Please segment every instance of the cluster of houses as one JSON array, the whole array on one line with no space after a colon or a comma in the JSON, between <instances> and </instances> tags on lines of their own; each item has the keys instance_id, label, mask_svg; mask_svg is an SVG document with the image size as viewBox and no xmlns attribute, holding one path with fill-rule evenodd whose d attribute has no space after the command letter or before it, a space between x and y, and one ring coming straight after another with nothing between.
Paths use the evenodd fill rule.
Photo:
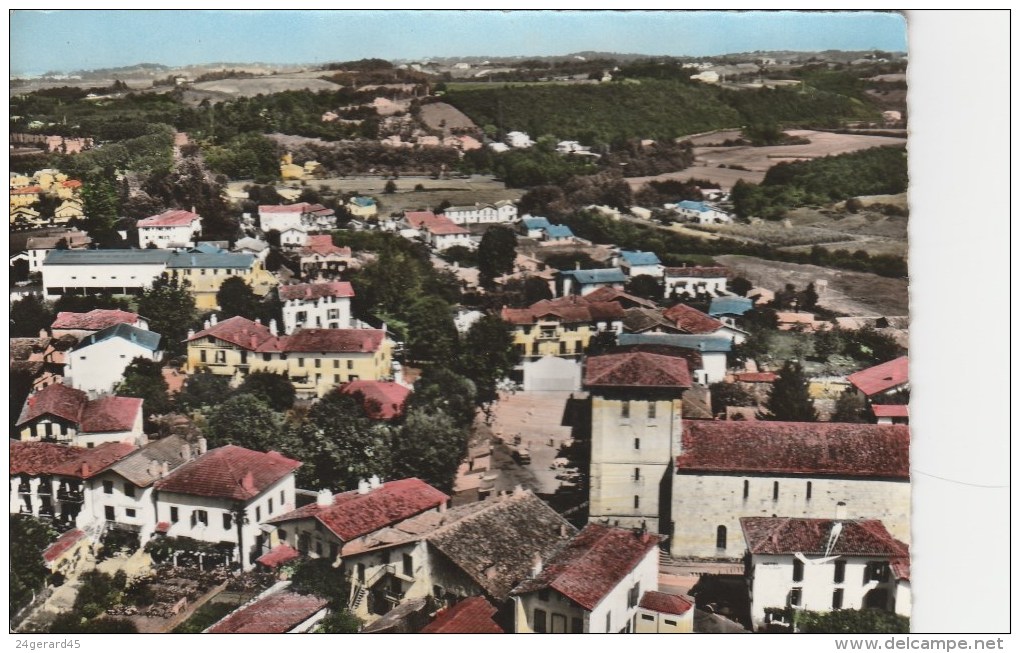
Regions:
<instances>
[{"instance_id":1,"label":"cluster of houses","mask_svg":"<svg viewBox=\"0 0 1020 653\"><path fill-rule=\"evenodd\" d=\"M24 229L66 225L72 220L81 220L84 216L81 196L82 182L54 169L42 169L30 176L14 173L10 173L10 228L15 229ZM43 198L49 198L49 206L44 208Z\"/></svg>"}]
</instances>

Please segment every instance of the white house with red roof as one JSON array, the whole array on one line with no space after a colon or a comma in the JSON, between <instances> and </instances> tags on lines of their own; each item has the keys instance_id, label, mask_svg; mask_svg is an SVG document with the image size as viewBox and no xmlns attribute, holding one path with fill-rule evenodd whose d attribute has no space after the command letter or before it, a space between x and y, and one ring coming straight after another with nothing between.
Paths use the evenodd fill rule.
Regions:
<instances>
[{"instance_id":1,"label":"white house with red roof","mask_svg":"<svg viewBox=\"0 0 1020 653\"><path fill-rule=\"evenodd\" d=\"M655 591L646 591L641 598L635 624L634 633L694 633L694 624L695 602L692 597Z\"/></svg>"},{"instance_id":2,"label":"white house with red roof","mask_svg":"<svg viewBox=\"0 0 1020 653\"><path fill-rule=\"evenodd\" d=\"M405 211L403 221L408 229L417 231L417 236L432 248L439 251L458 245L473 248L474 244L470 237L470 232L444 215L437 215L430 211Z\"/></svg>"},{"instance_id":3,"label":"white house with red roof","mask_svg":"<svg viewBox=\"0 0 1020 653\"><path fill-rule=\"evenodd\" d=\"M334 229L336 225L336 219L335 212L319 204L301 202L287 205L259 205L258 210L261 231L265 233L274 230L282 232L292 228L303 228L310 231Z\"/></svg>"},{"instance_id":4,"label":"white house with red roof","mask_svg":"<svg viewBox=\"0 0 1020 653\"><path fill-rule=\"evenodd\" d=\"M170 537L187 537L205 542L240 546L240 565L243 570L252 569L263 539L260 525L279 515L293 510L295 505L295 470L302 464L275 451L264 453L233 445L227 445L209 451L154 483L156 493L157 531Z\"/></svg>"},{"instance_id":5,"label":"white house with red roof","mask_svg":"<svg viewBox=\"0 0 1020 653\"><path fill-rule=\"evenodd\" d=\"M282 309L284 333L288 335L300 328L317 328L346 329L351 328L351 315L350 304L354 294L353 286L344 280L327 282L284 285L278 287L279 298L283 305Z\"/></svg>"},{"instance_id":6,"label":"white house with red roof","mask_svg":"<svg viewBox=\"0 0 1020 653\"><path fill-rule=\"evenodd\" d=\"M203 631L207 633L226 634L268 634L301 633L309 632L326 616L328 600L311 593L299 593L291 590L287 581L273 586L248 603L235 610Z\"/></svg>"},{"instance_id":7,"label":"white house with red roof","mask_svg":"<svg viewBox=\"0 0 1020 653\"><path fill-rule=\"evenodd\" d=\"M143 440L143 398L106 396L91 401L85 392L60 384L50 384L27 398L15 425L19 438L23 441L38 441L53 442L82 447L91 447L108 442L138 443Z\"/></svg>"},{"instance_id":8,"label":"white house with red roof","mask_svg":"<svg viewBox=\"0 0 1020 653\"><path fill-rule=\"evenodd\" d=\"M662 315L675 329L676 333L699 335L716 335L728 337L734 344L743 344L749 335L747 331L725 323L699 310L685 304L679 303L663 311Z\"/></svg>"},{"instance_id":9,"label":"white house with red roof","mask_svg":"<svg viewBox=\"0 0 1020 653\"><path fill-rule=\"evenodd\" d=\"M341 247L334 244L331 236L327 234L308 235L302 247L298 250L299 264L301 272L306 278L314 276L324 272L329 273L341 272L355 266L357 262L350 247Z\"/></svg>"},{"instance_id":10,"label":"white house with red roof","mask_svg":"<svg viewBox=\"0 0 1020 653\"><path fill-rule=\"evenodd\" d=\"M103 329L85 337L68 351L65 357L64 379L68 385L86 392L92 397L112 393L123 377L124 371L136 357L158 362L162 360L162 351L159 347L161 338L159 334L127 324L121 323Z\"/></svg>"},{"instance_id":11,"label":"white house with red roof","mask_svg":"<svg viewBox=\"0 0 1020 653\"><path fill-rule=\"evenodd\" d=\"M910 390L909 377L909 360L906 355L892 360L848 375L847 379L860 397L865 400L876 421L880 424L884 423L907 424L909 417L908 403Z\"/></svg>"},{"instance_id":12,"label":"white house with red roof","mask_svg":"<svg viewBox=\"0 0 1020 653\"><path fill-rule=\"evenodd\" d=\"M9 461L10 477L10 514L28 514L38 518L51 519L54 523L86 529L94 526L91 492L87 491L87 482L136 449L135 445L121 442L100 444L92 448L70 447L66 445L46 442L26 442L11 440Z\"/></svg>"},{"instance_id":13,"label":"white house with red roof","mask_svg":"<svg viewBox=\"0 0 1020 653\"><path fill-rule=\"evenodd\" d=\"M662 537L637 529L624 529L589 523L582 531L557 553L547 560L536 561L533 576L519 584L511 593L515 603L515 633L630 633L636 630L642 595L649 590L657 590L659 583L659 545Z\"/></svg>"},{"instance_id":14,"label":"white house with red roof","mask_svg":"<svg viewBox=\"0 0 1020 653\"><path fill-rule=\"evenodd\" d=\"M740 523L750 559L747 574L751 605L750 609L751 621L757 629L778 622L788 626L791 622L789 611L800 609L823 612L845 609L879 609L909 617L911 613L909 546L891 535L880 520L855 519L770 517L742 517Z\"/></svg>"},{"instance_id":15,"label":"white house with red roof","mask_svg":"<svg viewBox=\"0 0 1020 653\"><path fill-rule=\"evenodd\" d=\"M679 349L664 348L655 352L624 348L606 354L588 357L585 363L583 386L589 393L591 421L591 443L589 509L589 521L617 526L645 528L656 533L669 533L669 524L662 519L668 507L660 500L664 488L670 488L672 479L670 460L680 452L680 429L683 393L693 385L688 363Z\"/></svg>"},{"instance_id":16,"label":"white house with red roof","mask_svg":"<svg viewBox=\"0 0 1020 653\"><path fill-rule=\"evenodd\" d=\"M137 221L137 226L139 245L142 249L153 247L164 249L186 248L195 246L196 240L202 229L202 218L197 214L191 211L172 209L159 214Z\"/></svg>"},{"instance_id":17,"label":"white house with red roof","mask_svg":"<svg viewBox=\"0 0 1020 653\"><path fill-rule=\"evenodd\" d=\"M51 325L51 333L54 338L60 338L66 335L81 339L103 329L120 324L127 324L146 331L149 327L147 319L133 312L116 309L96 309L83 313L61 311L57 313L55 320Z\"/></svg>"},{"instance_id":18,"label":"white house with red roof","mask_svg":"<svg viewBox=\"0 0 1020 653\"><path fill-rule=\"evenodd\" d=\"M681 267L665 267L663 277L665 298L682 297L694 297L705 294L712 296L722 296L727 294L726 285L731 273L729 269L724 267L688 266Z\"/></svg>"},{"instance_id":19,"label":"white house with red roof","mask_svg":"<svg viewBox=\"0 0 1020 653\"><path fill-rule=\"evenodd\" d=\"M907 426L840 423L687 420L683 423L681 449L674 462L671 518L675 525L669 549L674 557L712 558L739 561L747 549L738 519L743 516L775 514L793 518L830 519L839 512L851 519L880 519L893 536L909 544L911 535L910 436Z\"/></svg>"}]
</instances>

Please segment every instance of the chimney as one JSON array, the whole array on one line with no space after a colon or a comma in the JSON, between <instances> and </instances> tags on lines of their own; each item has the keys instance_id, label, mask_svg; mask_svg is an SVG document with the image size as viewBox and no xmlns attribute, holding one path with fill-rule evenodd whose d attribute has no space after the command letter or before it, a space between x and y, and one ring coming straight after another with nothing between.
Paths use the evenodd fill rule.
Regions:
<instances>
[{"instance_id":1,"label":"chimney","mask_svg":"<svg viewBox=\"0 0 1020 653\"><path fill-rule=\"evenodd\" d=\"M156 460L152 460L149 464L148 473L151 477L157 477L160 475L161 467L160 463Z\"/></svg>"},{"instance_id":2,"label":"chimney","mask_svg":"<svg viewBox=\"0 0 1020 653\"><path fill-rule=\"evenodd\" d=\"M543 569L543 562L541 556L539 552L535 552L532 559L531 578L535 578L540 575Z\"/></svg>"},{"instance_id":3,"label":"chimney","mask_svg":"<svg viewBox=\"0 0 1020 653\"><path fill-rule=\"evenodd\" d=\"M368 481L364 479L360 479L358 485L357 491L359 495L363 495L368 494L370 490L370 486Z\"/></svg>"},{"instance_id":4,"label":"chimney","mask_svg":"<svg viewBox=\"0 0 1020 653\"><path fill-rule=\"evenodd\" d=\"M381 486L381 479L376 475L372 475L369 479L369 485L370 489L375 489Z\"/></svg>"},{"instance_id":5,"label":"chimney","mask_svg":"<svg viewBox=\"0 0 1020 653\"><path fill-rule=\"evenodd\" d=\"M210 321L208 320L209 319L205 320L203 324L204 330L206 330L210 329L211 325Z\"/></svg>"},{"instance_id":6,"label":"chimney","mask_svg":"<svg viewBox=\"0 0 1020 653\"><path fill-rule=\"evenodd\" d=\"M189 340L195 337L195 330L193 329L189 329L187 335L187 339Z\"/></svg>"},{"instance_id":7,"label":"chimney","mask_svg":"<svg viewBox=\"0 0 1020 653\"><path fill-rule=\"evenodd\" d=\"M580 263L579 261L575 261L575 270L580 270Z\"/></svg>"},{"instance_id":8,"label":"chimney","mask_svg":"<svg viewBox=\"0 0 1020 653\"><path fill-rule=\"evenodd\" d=\"M561 524L559 528L559 534L561 538L566 538L569 534L569 532L566 524Z\"/></svg>"},{"instance_id":9,"label":"chimney","mask_svg":"<svg viewBox=\"0 0 1020 653\"><path fill-rule=\"evenodd\" d=\"M218 323L218 318L216 313L213 313L210 317L210 324L214 326Z\"/></svg>"},{"instance_id":10,"label":"chimney","mask_svg":"<svg viewBox=\"0 0 1020 653\"><path fill-rule=\"evenodd\" d=\"M207 441L205 437L198 437L197 442L198 454L201 455L205 454L207 451Z\"/></svg>"},{"instance_id":11,"label":"chimney","mask_svg":"<svg viewBox=\"0 0 1020 653\"><path fill-rule=\"evenodd\" d=\"M278 336L278 329L277 322L274 317L274 319L270 319L269 324L269 328L271 335L275 337Z\"/></svg>"},{"instance_id":12,"label":"chimney","mask_svg":"<svg viewBox=\"0 0 1020 653\"><path fill-rule=\"evenodd\" d=\"M333 503L333 493L328 489L322 489L318 491L316 498L316 505L319 507L330 507Z\"/></svg>"},{"instance_id":13,"label":"chimney","mask_svg":"<svg viewBox=\"0 0 1020 653\"><path fill-rule=\"evenodd\" d=\"M262 323L260 318L256 318L254 321L258 326L262 326Z\"/></svg>"},{"instance_id":14,"label":"chimney","mask_svg":"<svg viewBox=\"0 0 1020 653\"><path fill-rule=\"evenodd\" d=\"M39 332L39 338L42 339L47 338L49 335L45 328L41 328Z\"/></svg>"},{"instance_id":15,"label":"chimney","mask_svg":"<svg viewBox=\"0 0 1020 653\"><path fill-rule=\"evenodd\" d=\"M847 511L846 502L841 501L836 504L835 517L836 520L843 520L847 519Z\"/></svg>"},{"instance_id":16,"label":"chimney","mask_svg":"<svg viewBox=\"0 0 1020 653\"><path fill-rule=\"evenodd\" d=\"M257 349L258 345L256 336L253 333L250 337L250 349L253 350Z\"/></svg>"},{"instance_id":17,"label":"chimney","mask_svg":"<svg viewBox=\"0 0 1020 653\"><path fill-rule=\"evenodd\" d=\"M83 478L90 476L91 468L88 463L83 463L81 467L81 473Z\"/></svg>"}]
</instances>

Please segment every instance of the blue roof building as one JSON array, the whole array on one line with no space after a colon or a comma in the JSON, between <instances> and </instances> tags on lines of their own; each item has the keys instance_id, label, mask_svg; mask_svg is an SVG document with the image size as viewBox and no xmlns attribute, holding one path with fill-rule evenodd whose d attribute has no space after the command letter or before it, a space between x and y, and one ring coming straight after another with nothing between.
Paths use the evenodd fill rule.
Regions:
<instances>
[{"instance_id":1,"label":"blue roof building","mask_svg":"<svg viewBox=\"0 0 1020 653\"><path fill-rule=\"evenodd\" d=\"M131 325L121 323L98 331L84 338L73 347L71 351L77 351L88 346L114 338L120 338L136 344L152 352L158 351L161 335L147 330L141 329Z\"/></svg>"},{"instance_id":2,"label":"blue roof building","mask_svg":"<svg viewBox=\"0 0 1020 653\"><path fill-rule=\"evenodd\" d=\"M641 344L654 345L665 345L693 349L705 353L724 353L732 350L732 339L726 335L704 334L662 334L658 333L646 334L629 334L625 333L618 336L618 345L637 345Z\"/></svg>"},{"instance_id":3,"label":"blue roof building","mask_svg":"<svg viewBox=\"0 0 1020 653\"><path fill-rule=\"evenodd\" d=\"M527 217L520 220L526 230L547 230L552 226L546 217Z\"/></svg>"},{"instance_id":4,"label":"blue roof building","mask_svg":"<svg viewBox=\"0 0 1020 653\"><path fill-rule=\"evenodd\" d=\"M545 229L546 238L551 239L560 239L573 238L574 235L569 227L564 225L551 225Z\"/></svg>"},{"instance_id":5,"label":"blue roof building","mask_svg":"<svg viewBox=\"0 0 1020 653\"><path fill-rule=\"evenodd\" d=\"M742 315L753 308L753 301L748 298L736 296L724 296L720 297L712 297L708 313L711 317L728 316L733 316L738 317Z\"/></svg>"},{"instance_id":6,"label":"blue roof building","mask_svg":"<svg viewBox=\"0 0 1020 653\"><path fill-rule=\"evenodd\" d=\"M647 266L662 265L659 257L653 252L635 251L621 250L620 257L630 266Z\"/></svg>"},{"instance_id":7,"label":"blue roof building","mask_svg":"<svg viewBox=\"0 0 1020 653\"><path fill-rule=\"evenodd\" d=\"M683 209L700 212L706 212L713 209L702 202L687 200L683 200L676 203L676 208Z\"/></svg>"}]
</instances>

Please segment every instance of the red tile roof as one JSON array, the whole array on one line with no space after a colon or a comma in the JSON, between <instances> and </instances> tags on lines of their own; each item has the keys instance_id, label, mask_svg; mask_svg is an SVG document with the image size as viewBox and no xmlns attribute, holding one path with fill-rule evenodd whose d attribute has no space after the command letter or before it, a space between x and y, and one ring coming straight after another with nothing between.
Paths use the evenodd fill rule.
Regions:
<instances>
[{"instance_id":1,"label":"red tile roof","mask_svg":"<svg viewBox=\"0 0 1020 653\"><path fill-rule=\"evenodd\" d=\"M439 217L430 211L405 211L404 216L405 219L410 226L414 228L419 228L424 224L435 221Z\"/></svg>"},{"instance_id":2,"label":"red tile roof","mask_svg":"<svg viewBox=\"0 0 1020 653\"><path fill-rule=\"evenodd\" d=\"M92 448L83 448L44 442L24 442L11 440L10 445L10 476L24 474L29 476L50 475L87 479L99 473L134 450L136 446L126 443L105 443Z\"/></svg>"},{"instance_id":3,"label":"red tile roof","mask_svg":"<svg viewBox=\"0 0 1020 653\"><path fill-rule=\"evenodd\" d=\"M504 633L503 629L498 626L492 618L497 609L482 596L474 596L463 600L451 607L440 612L435 619L421 630L420 634L493 634Z\"/></svg>"},{"instance_id":4,"label":"red tile roof","mask_svg":"<svg viewBox=\"0 0 1020 653\"><path fill-rule=\"evenodd\" d=\"M908 357L904 356L852 374L847 377L850 383L866 395L870 396L890 390L908 382Z\"/></svg>"},{"instance_id":5,"label":"red tile roof","mask_svg":"<svg viewBox=\"0 0 1020 653\"><path fill-rule=\"evenodd\" d=\"M751 422L730 421L690 421L683 424L681 455L676 460L678 473L691 472L756 472L789 475L823 475L909 479L909 458L910 438L908 426L899 425L760 421Z\"/></svg>"},{"instance_id":6,"label":"red tile roof","mask_svg":"<svg viewBox=\"0 0 1020 653\"><path fill-rule=\"evenodd\" d=\"M394 382L364 380L350 381L339 388L341 394L352 395L359 397L365 414L372 419L385 420L391 420L403 414L405 403L412 390Z\"/></svg>"},{"instance_id":7,"label":"red tile roof","mask_svg":"<svg viewBox=\"0 0 1020 653\"><path fill-rule=\"evenodd\" d=\"M516 595L552 588L587 610L592 610L648 555L656 549L663 537L646 532L642 534L630 530L610 527L597 524L588 524L580 533L546 563L542 571L536 578L526 580L511 592Z\"/></svg>"},{"instance_id":8,"label":"red tile roof","mask_svg":"<svg viewBox=\"0 0 1020 653\"><path fill-rule=\"evenodd\" d=\"M29 186L21 188L11 190L10 195L34 194L38 194L42 192L42 188L38 186Z\"/></svg>"},{"instance_id":9,"label":"red tile roof","mask_svg":"<svg viewBox=\"0 0 1020 653\"><path fill-rule=\"evenodd\" d=\"M898 580L910 581L910 556L908 555L894 557L890 561L891 569L894 577Z\"/></svg>"},{"instance_id":10,"label":"red tile roof","mask_svg":"<svg viewBox=\"0 0 1020 653\"><path fill-rule=\"evenodd\" d=\"M345 281L337 281L333 282L284 285L278 288L280 299L284 301L296 299L317 299L327 297L354 297L355 293L352 285Z\"/></svg>"},{"instance_id":11,"label":"red tile roof","mask_svg":"<svg viewBox=\"0 0 1020 653\"><path fill-rule=\"evenodd\" d=\"M692 307L682 304L678 304L663 312L663 317L674 323L681 332L692 334L700 334L713 333L724 326L722 322Z\"/></svg>"},{"instance_id":12,"label":"red tile roof","mask_svg":"<svg viewBox=\"0 0 1020 653\"><path fill-rule=\"evenodd\" d=\"M638 306L648 308L654 308L657 306L655 302L632 295L615 288L607 286L603 286L585 295L585 299L591 302L616 302L625 307L633 307Z\"/></svg>"},{"instance_id":13,"label":"red tile roof","mask_svg":"<svg viewBox=\"0 0 1020 653\"><path fill-rule=\"evenodd\" d=\"M76 424L79 431L86 433L129 431L133 428L142 409L143 399L137 398L108 396L90 401L85 393L61 384L52 384L27 398L17 422L17 427L48 414Z\"/></svg>"},{"instance_id":14,"label":"red tile roof","mask_svg":"<svg viewBox=\"0 0 1020 653\"><path fill-rule=\"evenodd\" d=\"M87 393L62 384L51 384L26 399L16 425L19 426L44 415L51 415L71 422L78 423L85 406L88 402Z\"/></svg>"},{"instance_id":15,"label":"red tile roof","mask_svg":"<svg viewBox=\"0 0 1020 653\"><path fill-rule=\"evenodd\" d=\"M871 407L873 414L877 417L904 418L909 417L909 409L907 405L887 405L873 404Z\"/></svg>"},{"instance_id":16,"label":"red tile roof","mask_svg":"<svg viewBox=\"0 0 1020 653\"><path fill-rule=\"evenodd\" d=\"M227 445L209 451L195 460L182 466L154 484L158 491L201 496L247 500L254 498L299 467L301 463L276 452L264 453L233 445Z\"/></svg>"},{"instance_id":17,"label":"red tile roof","mask_svg":"<svg viewBox=\"0 0 1020 653\"><path fill-rule=\"evenodd\" d=\"M642 351L623 351L588 357L585 366L583 383L585 387L634 387L689 388L692 384L687 361L682 356Z\"/></svg>"},{"instance_id":18,"label":"red tile roof","mask_svg":"<svg viewBox=\"0 0 1020 653\"><path fill-rule=\"evenodd\" d=\"M298 551L286 544L279 544L262 556L256 559L256 562L272 569L298 558L300 555Z\"/></svg>"},{"instance_id":19,"label":"red tile roof","mask_svg":"<svg viewBox=\"0 0 1020 653\"><path fill-rule=\"evenodd\" d=\"M773 372L743 372L734 374L734 379L739 382L754 383L773 383L779 376Z\"/></svg>"},{"instance_id":20,"label":"red tile roof","mask_svg":"<svg viewBox=\"0 0 1020 653\"><path fill-rule=\"evenodd\" d=\"M301 255L308 255L317 254L322 256L326 256L334 254L344 257L352 257L352 251L350 247L340 247L335 245L332 240L332 236L327 235L309 235L304 246L299 250Z\"/></svg>"},{"instance_id":21,"label":"red tile roof","mask_svg":"<svg viewBox=\"0 0 1020 653\"><path fill-rule=\"evenodd\" d=\"M133 428L138 417L142 413L143 399L131 397L106 396L87 403L80 418L80 430L85 433L94 433L128 431Z\"/></svg>"},{"instance_id":22,"label":"red tile roof","mask_svg":"<svg viewBox=\"0 0 1020 653\"><path fill-rule=\"evenodd\" d=\"M274 351L302 353L364 353L377 352L385 337L385 332L377 329L299 329L289 336L279 338ZM264 348L259 350L268 350Z\"/></svg>"},{"instance_id":23,"label":"red tile roof","mask_svg":"<svg viewBox=\"0 0 1020 653\"><path fill-rule=\"evenodd\" d=\"M236 316L225 320L221 321L207 329L203 330L188 338L189 342L210 336L249 350L254 350L267 343L276 340L267 327L240 316Z\"/></svg>"},{"instance_id":24,"label":"red tile roof","mask_svg":"<svg viewBox=\"0 0 1020 653\"><path fill-rule=\"evenodd\" d=\"M135 325L140 317L135 313L120 310L96 309L85 313L67 312L59 312L51 326L52 329L98 331L117 324L126 324Z\"/></svg>"},{"instance_id":25,"label":"red tile roof","mask_svg":"<svg viewBox=\"0 0 1020 653\"><path fill-rule=\"evenodd\" d=\"M524 309L503 308L501 317L512 325L530 325L540 320L552 319L566 324L593 323L601 321L622 320L625 312L618 302L610 302L594 301L587 297L569 296L550 300L541 300Z\"/></svg>"},{"instance_id":26,"label":"red tile roof","mask_svg":"<svg viewBox=\"0 0 1020 653\"><path fill-rule=\"evenodd\" d=\"M79 180L73 179L69 179L61 183L63 187L70 188L78 188L82 187L82 182Z\"/></svg>"},{"instance_id":27,"label":"red tile roof","mask_svg":"<svg viewBox=\"0 0 1020 653\"><path fill-rule=\"evenodd\" d=\"M329 600L310 594L299 594L288 591L279 591L256 601L237 610L207 629L207 633L234 634L276 634L285 633L299 625L327 606Z\"/></svg>"},{"instance_id":28,"label":"red tile roof","mask_svg":"<svg viewBox=\"0 0 1020 653\"><path fill-rule=\"evenodd\" d=\"M713 278L726 277L730 277L730 269L720 266L714 267L692 266L687 267L668 267L664 268L665 275L669 277Z\"/></svg>"},{"instance_id":29,"label":"red tile roof","mask_svg":"<svg viewBox=\"0 0 1020 653\"><path fill-rule=\"evenodd\" d=\"M190 211L170 209L159 214L138 221L137 228L154 227L190 226L194 220L200 220L200 216Z\"/></svg>"},{"instance_id":30,"label":"red tile roof","mask_svg":"<svg viewBox=\"0 0 1020 653\"><path fill-rule=\"evenodd\" d=\"M436 508L446 503L448 496L419 479L411 478L384 483L366 494L351 491L336 495L331 506L321 507L315 503L307 505L273 519L269 523L278 523L311 518L319 521L342 541L347 542L423 512Z\"/></svg>"},{"instance_id":31,"label":"red tile roof","mask_svg":"<svg viewBox=\"0 0 1020 653\"><path fill-rule=\"evenodd\" d=\"M258 209L259 213L303 213L308 211L310 205L305 202L288 205L259 205Z\"/></svg>"},{"instance_id":32,"label":"red tile roof","mask_svg":"<svg viewBox=\"0 0 1020 653\"><path fill-rule=\"evenodd\" d=\"M468 229L456 224L444 216L438 216L436 221L426 224L425 227L429 232L435 235L443 235L464 234L471 233Z\"/></svg>"},{"instance_id":33,"label":"red tile roof","mask_svg":"<svg viewBox=\"0 0 1020 653\"><path fill-rule=\"evenodd\" d=\"M822 555L902 556L909 556L909 550L906 544L894 538L880 520L846 520L770 517L741 517L740 522L749 551L753 554L789 554L798 553Z\"/></svg>"},{"instance_id":34,"label":"red tile roof","mask_svg":"<svg viewBox=\"0 0 1020 653\"><path fill-rule=\"evenodd\" d=\"M77 529L72 529L62 534L48 547L43 552L43 558L46 563L52 563L74 546L78 542L85 537L85 533L81 530Z\"/></svg>"},{"instance_id":35,"label":"red tile roof","mask_svg":"<svg viewBox=\"0 0 1020 653\"><path fill-rule=\"evenodd\" d=\"M668 614L683 615L687 613L694 605L691 601L682 596L655 591L646 591L641 598L639 607L651 611Z\"/></svg>"}]
</instances>

